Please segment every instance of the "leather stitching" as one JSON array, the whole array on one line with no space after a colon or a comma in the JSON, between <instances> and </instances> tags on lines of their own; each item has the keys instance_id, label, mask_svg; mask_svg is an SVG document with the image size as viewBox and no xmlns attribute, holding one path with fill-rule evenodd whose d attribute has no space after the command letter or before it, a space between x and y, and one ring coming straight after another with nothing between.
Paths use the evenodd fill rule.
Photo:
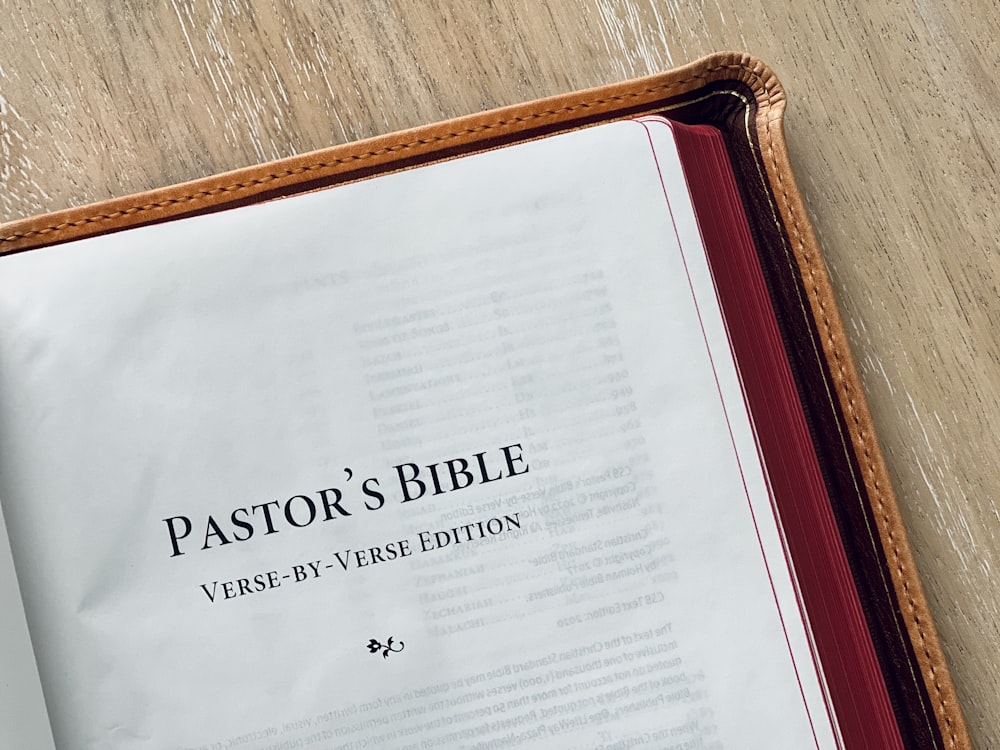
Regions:
<instances>
[{"instance_id":1,"label":"leather stitching","mask_svg":"<svg viewBox=\"0 0 1000 750\"><path fill-rule=\"evenodd\" d=\"M781 195L783 209L789 216L797 254L801 259L809 275L811 287L810 292L819 310L829 351L833 354L839 377L837 387L847 404L849 415L864 455L866 471L877 502L880 525L892 551L896 576L902 587L910 617L916 626L922 651L927 663L927 674L935 690L939 711L943 717L949 733L949 748L957 747L956 730L935 667L924 625L917 611L916 602L910 590L910 573L903 564L900 553L900 542L892 532L884 489L880 484L869 438L862 426L851 384L846 369L847 355L842 352L836 341L828 312L824 303L817 278L816 259L807 250L804 235L799 225L799 219L788 196L788 191L781 177L773 144L772 121L768 121L765 128L768 136L768 156L774 177Z\"/></svg>"},{"instance_id":2,"label":"leather stitching","mask_svg":"<svg viewBox=\"0 0 1000 750\"><path fill-rule=\"evenodd\" d=\"M679 88L691 82L706 80L721 71L734 70L742 71L759 83L770 99L773 92L768 80L762 79L758 73L739 63L728 63L708 67L696 75L639 90L579 103L559 108L536 112L483 124L457 131L388 146L379 149L266 174L247 181L201 191L108 213L101 213L74 220L0 237L0 242L11 242L96 223L103 222L184 203L194 203L226 193L239 193L270 182L350 163L362 162L377 157L500 129L508 126L567 114L586 109L638 99Z\"/></svg>"}]
</instances>

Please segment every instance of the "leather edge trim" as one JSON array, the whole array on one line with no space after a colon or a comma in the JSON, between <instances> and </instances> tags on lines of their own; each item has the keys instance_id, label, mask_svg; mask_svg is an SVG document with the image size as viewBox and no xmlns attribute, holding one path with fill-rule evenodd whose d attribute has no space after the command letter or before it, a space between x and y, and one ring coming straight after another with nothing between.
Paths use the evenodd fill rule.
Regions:
<instances>
[{"instance_id":1,"label":"leather edge trim","mask_svg":"<svg viewBox=\"0 0 1000 750\"><path fill-rule=\"evenodd\" d=\"M359 167L382 171L403 157L427 157L461 145L484 141L495 135L511 136L543 126L586 116L613 115L618 109L637 107L686 93L713 81L736 78L752 87L761 106L783 100L783 94L772 72L760 61L744 53L719 52L666 73L498 109L334 147L163 188L7 223L0 226L0 254L64 242L69 240L249 202L280 190L357 171Z\"/></svg>"},{"instance_id":2,"label":"leather edge trim","mask_svg":"<svg viewBox=\"0 0 1000 750\"><path fill-rule=\"evenodd\" d=\"M918 574L884 458L876 437L873 423L826 268L822 261L818 244L790 167L783 122L784 101L777 101L758 110L757 128L766 170L808 297L813 316L820 328L820 343L829 365L840 407L848 422L852 447L862 469L862 476L878 526L881 544L890 569L895 592L928 694L933 697L934 710L946 747L955 750L971 749L964 719Z\"/></svg>"}]
</instances>

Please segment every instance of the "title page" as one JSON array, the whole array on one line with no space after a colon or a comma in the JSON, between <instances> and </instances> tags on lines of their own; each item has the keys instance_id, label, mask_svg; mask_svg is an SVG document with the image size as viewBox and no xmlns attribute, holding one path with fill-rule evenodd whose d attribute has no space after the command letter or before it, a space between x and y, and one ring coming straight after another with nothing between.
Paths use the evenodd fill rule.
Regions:
<instances>
[{"instance_id":1,"label":"title page","mask_svg":"<svg viewBox=\"0 0 1000 750\"><path fill-rule=\"evenodd\" d=\"M834 747L834 740L731 359L676 158L660 133L656 159L644 125L619 123L276 202L4 258L0 288L0 494L58 748L101 748L626 747Z\"/></svg>"}]
</instances>

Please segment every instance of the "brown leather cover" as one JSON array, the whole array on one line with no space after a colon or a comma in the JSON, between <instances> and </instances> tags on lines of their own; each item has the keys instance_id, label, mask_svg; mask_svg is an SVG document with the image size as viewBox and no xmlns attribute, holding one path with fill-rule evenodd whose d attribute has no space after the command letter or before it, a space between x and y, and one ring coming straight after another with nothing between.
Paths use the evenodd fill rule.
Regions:
<instances>
[{"instance_id":1,"label":"brown leather cover","mask_svg":"<svg viewBox=\"0 0 1000 750\"><path fill-rule=\"evenodd\" d=\"M713 124L722 130L740 183L741 192L799 390L815 441L841 534L898 721L907 747L960 749L971 747L954 689L927 606L864 395L813 230L794 180L783 134L784 92L771 70L759 60L742 53L718 53L663 74L482 113L87 206L0 225L0 253L10 253L309 191L611 120L657 113L685 122Z\"/></svg>"}]
</instances>

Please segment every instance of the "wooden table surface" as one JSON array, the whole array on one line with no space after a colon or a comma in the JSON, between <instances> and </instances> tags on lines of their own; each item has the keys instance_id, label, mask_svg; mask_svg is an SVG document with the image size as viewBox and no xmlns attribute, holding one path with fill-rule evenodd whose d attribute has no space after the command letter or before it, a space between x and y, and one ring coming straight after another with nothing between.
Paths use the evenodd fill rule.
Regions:
<instances>
[{"instance_id":1,"label":"wooden table surface","mask_svg":"<svg viewBox=\"0 0 1000 750\"><path fill-rule=\"evenodd\" d=\"M1000 419L1000 226L997 161L1000 157L1000 17L993 0L819 0L811 1L663 0L440 0L433 2L395 0L234 0L98 3L0 0L0 221L94 201L465 113L660 71L722 48L746 50L772 64L788 93L787 132L796 172L822 242L934 613L976 747L1000 747L1000 589L991 576L1000 566L1000 432L993 427Z\"/></svg>"}]
</instances>

